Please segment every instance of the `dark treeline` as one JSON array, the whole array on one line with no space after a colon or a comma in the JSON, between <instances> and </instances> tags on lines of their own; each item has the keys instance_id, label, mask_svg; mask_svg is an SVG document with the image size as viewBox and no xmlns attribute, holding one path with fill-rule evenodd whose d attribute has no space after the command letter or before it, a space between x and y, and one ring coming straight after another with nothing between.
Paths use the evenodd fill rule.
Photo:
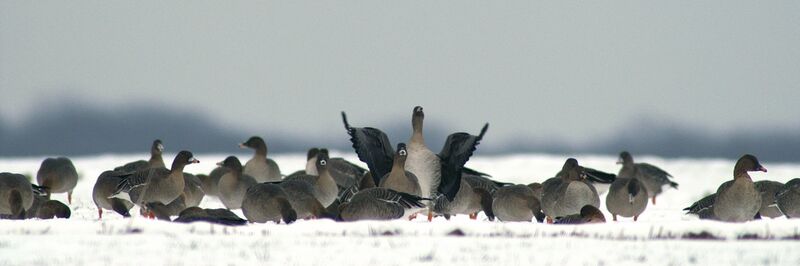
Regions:
<instances>
[{"instance_id":1,"label":"dark treeline","mask_svg":"<svg viewBox=\"0 0 800 266\"><path fill-rule=\"evenodd\" d=\"M253 135L268 135L267 140L271 153L304 152L310 146L323 146L344 151L351 151L349 140L344 129L326 139L313 138L286 132L275 131L263 132L248 132L226 129L199 114L186 111L151 108L129 108L112 112L85 106L72 106L68 108L60 108L32 117L25 122L13 128L0 120L0 156L66 155L70 156L109 153L146 153L153 138L163 138L169 150L188 149L197 152L213 152L228 153L237 151L236 144ZM761 160L776 162L800 162L800 132L789 130L778 130L755 133L734 133L727 136L717 136L660 121L656 123L641 118L633 127L641 130L621 132L609 138L602 138L588 145L578 146L560 142L521 138L501 140L491 137L491 131L480 148L480 154L492 154L538 152L564 154L588 153L605 154L616 154L623 149L639 154L649 154L667 157L716 157L736 159L744 153L757 154ZM407 140L410 133L410 122L398 118L396 123L375 125L351 120L353 126L376 126L387 132L394 143ZM440 148L449 131L426 123L426 141L433 151ZM473 133L477 133L481 124L477 124Z\"/></svg>"}]
</instances>

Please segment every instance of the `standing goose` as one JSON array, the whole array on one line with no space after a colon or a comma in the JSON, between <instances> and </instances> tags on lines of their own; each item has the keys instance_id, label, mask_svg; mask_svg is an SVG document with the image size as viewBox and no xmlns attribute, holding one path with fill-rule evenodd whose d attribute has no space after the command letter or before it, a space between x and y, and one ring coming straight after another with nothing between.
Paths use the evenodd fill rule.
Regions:
<instances>
[{"instance_id":1,"label":"standing goose","mask_svg":"<svg viewBox=\"0 0 800 266\"><path fill-rule=\"evenodd\" d=\"M426 206L421 202L426 199L413 195L392 190L385 188L371 188L359 191L346 199L340 206L340 218L344 221L373 220L390 220L403 218L405 214L414 210L420 210Z\"/></svg>"},{"instance_id":2,"label":"standing goose","mask_svg":"<svg viewBox=\"0 0 800 266\"><path fill-rule=\"evenodd\" d=\"M379 187L385 187L396 191L410 194L420 196L421 192L420 185L417 177L412 173L405 170L405 165L407 154L406 146L403 142L397 145L397 151L395 154L392 166L391 171L381 178L379 183Z\"/></svg>"},{"instance_id":3,"label":"standing goose","mask_svg":"<svg viewBox=\"0 0 800 266\"><path fill-rule=\"evenodd\" d=\"M488 129L488 123L484 125L479 135L475 136L462 132L449 135L440 154L434 154L425 146L422 128L424 114L420 106L414 108L412 117L413 133L407 148L408 155L405 166L407 170L417 176L420 186L422 198L428 198L435 194L442 194L450 201L454 200L459 189L464 165L472 155ZM361 161L367 163L376 185L380 183L378 179L382 177L391 170L393 155L392 147L385 133L375 128L367 127L361 128L351 127L347 121L346 114L342 112L343 123L351 139L352 145ZM429 209L429 220L433 214Z\"/></svg>"},{"instance_id":4,"label":"standing goose","mask_svg":"<svg viewBox=\"0 0 800 266\"><path fill-rule=\"evenodd\" d=\"M633 158L629 152L623 151L620 155L617 164L623 165L619 172L618 177L635 178L639 179L647 190L648 195L652 197L652 204L656 205L656 197L663 192L662 186L668 185L673 188L677 189L678 183L671 181L671 175L665 171L655 166L645 163L634 163Z\"/></svg>"},{"instance_id":5,"label":"standing goose","mask_svg":"<svg viewBox=\"0 0 800 266\"><path fill-rule=\"evenodd\" d=\"M607 208L612 215L613 221L617 221L617 216L628 217L633 217L633 221L637 221L640 214L643 213L647 205L648 199L648 193L642 182L635 178L617 178L611 185L606 198L606 204Z\"/></svg>"},{"instance_id":6,"label":"standing goose","mask_svg":"<svg viewBox=\"0 0 800 266\"><path fill-rule=\"evenodd\" d=\"M271 159L267 158L268 151L267 146L263 139L257 136L253 136L245 142L240 144L240 148L250 148L255 150L254 156L244 165L244 174L251 176L258 182L272 182L281 180L281 173L277 164Z\"/></svg>"},{"instance_id":7,"label":"standing goose","mask_svg":"<svg viewBox=\"0 0 800 266\"><path fill-rule=\"evenodd\" d=\"M185 150L178 153L172 163L171 169L161 168L152 168L122 175L123 179L111 197L124 199L146 208L145 203L158 202L164 204L168 204L179 197L184 190L185 182L183 171L185 166L189 164L200 163L191 152Z\"/></svg>"},{"instance_id":8,"label":"standing goose","mask_svg":"<svg viewBox=\"0 0 800 266\"><path fill-rule=\"evenodd\" d=\"M325 208L336 200L339 190L335 181L328 170L328 153L327 149L320 149L317 162L317 170L320 175L300 175L285 179L288 180L295 180L309 183L314 189L314 195Z\"/></svg>"},{"instance_id":9,"label":"standing goose","mask_svg":"<svg viewBox=\"0 0 800 266\"><path fill-rule=\"evenodd\" d=\"M493 199L491 193L481 188L474 188L467 182L461 182L457 193L452 201L448 200L446 196L440 196L434 199L432 208L434 213L441 214L447 219L451 216L459 214L468 214L470 219L476 219L478 212L483 211L490 221L493 221L495 216L492 209Z\"/></svg>"},{"instance_id":10,"label":"standing goose","mask_svg":"<svg viewBox=\"0 0 800 266\"><path fill-rule=\"evenodd\" d=\"M150 159L147 161L142 160L131 162L119 167L114 168L115 171L128 172L133 172L147 169L153 167L158 167L162 168L166 167L162 157L162 154L164 150L164 146L160 139L155 139L152 144L150 151L151 155Z\"/></svg>"},{"instance_id":11,"label":"standing goose","mask_svg":"<svg viewBox=\"0 0 800 266\"><path fill-rule=\"evenodd\" d=\"M566 216L581 212L579 211L586 205L590 205L596 207L600 206L600 202L599 197L594 187L586 181L586 177L585 170L579 165L577 160L573 158L569 158L565 163L560 172L554 177L547 180L542 184L543 191L541 203L543 211L547 217L548 223L552 223L553 218Z\"/></svg>"},{"instance_id":12,"label":"standing goose","mask_svg":"<svg viewBox=\"0 0 800 266\"><path fill-rule=\"evenodd\" d=\"M498 188L494 195L494 199L492 205L492 209L495 215L500 221L513 222L530 222L535 217L537 221L542 222L545 216L541 213L541 205L533 190L528 186L522 185L512 185Z\"/></svg>"},{"instance_id":13,"label":"standing goose","mask_svg":"<svg viewBox=\"0 0 800 266\"><path fill-rule=\"evenodd\" d=\"M99 175L93 188L92 195L93 200L98 210L99 219L102 219L103 209L113 210L124 217L130 217L129 210L135 205L130 201L118 198L112 198L111 195L116 191L118 186L124 179L119 172L111 171L105 171Z\"/></svg>"},{"instance_id":14,"label":"standing goose","mask_svg":"<svg viewBox=\"0 0 800 266\"><path fill-rule=\"evenodd\" d=\"M235 156L229 156L223 161L216 164L224 167L229 171L220 178L218 186L219 197L225 207L232 210L235 209L240 209L246 192L249 187L258 183L252 176L243 173L243 169L241 163Z\"/></svg>"},{"instance_id":15,"label":"standing goose","mask_svg":"<svg viewBox=\"0 0 800 266\"><path fill-rule=\"evenodd\" d=\"M4 172L0 174L0 215L7 215L15 219L24 219L26 210L30 209L33 204L33 190L30 183L26 177L20 174Z\"/></svg>"},{"instance_id":16,"label":"standing goose","mask_svg":"<svg viewBox=\"0 0 800 266\"><path fill-rule=\"evenodd\" d=\"M242 205L242 211L247 220L253 223L264 223L268 221L272 221L278 223L282 220L286 223L292 223L297 219L297 215L290 202L287 195L279 185L268 183L262 183L251 186L246 193Z\"/></svg>"},{"instance_id":17,"label":"standing goose","mask_svg":"<svg viewBox=\"0 0 800 266\"><path fill-rule=\"evenodd\" d=\"M68 203L71 203L73 189L76 187L78 179L78 174L72 162L68 158L62 157L56 158L48 158L43 161L37 173L37 181L39 185L45 187L48 194L68 192Z\"/></svg>"},{"instance_id":18,"label":"standing goose","mask_svg":"<svg viewBox=\"0 0 800 266\"><path fill-rule=\"evenodd\" d=\"M776 195L776 200L777 206L781 211L787 218L796 218L800 217L800 178L794 178L786 183Z\"/></svg>"},{"instance_id":19,"label":"standing goose","mask_svg":"<svg viewBox=\"0 0 800 266\"><path fill-rule=\"evenodd\" d=\"M723 183L718 189L714 201L712 209L715 218L721 221L732 222L743 222L753 220L761 207L761 194L756 190L755 185L748 173L750 171L760 171L767 172L767 169L760 164L755 156L747 154L739 159L734 168L733 174L734 180Z\"/></svg>"},{"instance_id":20,"label":"standing goose","mask_svg":"<svg viewBox=\"0 0 800 266\"><path fill-rule=\"evenodd\" d=\"M579 213L557 218L554 224L575 224L598 223L605 223L606 221L604 216L601 211L597 208L591 205L586 205L581 208Z\"/></svg>"}]
</instances>

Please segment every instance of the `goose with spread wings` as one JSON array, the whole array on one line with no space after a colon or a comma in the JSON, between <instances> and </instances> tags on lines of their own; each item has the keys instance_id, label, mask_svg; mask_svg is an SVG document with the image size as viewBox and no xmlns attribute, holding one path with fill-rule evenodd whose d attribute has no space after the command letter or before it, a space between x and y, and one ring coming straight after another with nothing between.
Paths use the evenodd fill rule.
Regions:
<instances>
[{"instance_id":1,"label":"goose with spread wings","mask_svg":"<svg viewBox=\"0 0 800 266\"><path fill-rule=\"evenodd\" d=\"M477 136L462 132L450 134L447 139L442 150L439 154L432 154L428 155L423 149L424 143L421 134L421 125L422 107L414 107L414 134L407 146L408 156L405 163L405 169L412 173L418 178L422 198L428 198L434 195L442 195L449 200L453 200L460 187L462 172L464 168L464 164L468 161L488 129L488 122ZM370 127L352 127L347 120L346 114L342 112L343 122L355 150L360 160L366 163L372 174L375 184L380 184L380 179L392 171L394 152L386 134L378 129ZM420 157L420 153L427 154Z\"/></svg>"}]
</instances>

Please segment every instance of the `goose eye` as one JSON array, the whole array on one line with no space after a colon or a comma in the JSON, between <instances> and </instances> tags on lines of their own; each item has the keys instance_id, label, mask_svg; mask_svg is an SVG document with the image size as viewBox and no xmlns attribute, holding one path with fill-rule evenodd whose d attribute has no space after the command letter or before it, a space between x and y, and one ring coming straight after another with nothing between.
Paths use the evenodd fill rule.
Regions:
<instances>
[{"instance_id":1,"label":"goose eye","mask_svg":"<svg viewBox=\"0 0 800 266\"><path fill-rule=\"evenodd\" d=\"M399 153L399 155L404 156L408 155L406 154L408 153L404 150L401 150Z\"/></svg>"},{"instance_id":2,"label":"goose eye","mask_svg":"<svg viewBox=\"0 0 800 266\"><path fill-rule=\"evenodd\" d=\"M323 166L327 164L325 160L321 160L320 163L320 165L324 165Z\"/></svg>"}]
</instances>

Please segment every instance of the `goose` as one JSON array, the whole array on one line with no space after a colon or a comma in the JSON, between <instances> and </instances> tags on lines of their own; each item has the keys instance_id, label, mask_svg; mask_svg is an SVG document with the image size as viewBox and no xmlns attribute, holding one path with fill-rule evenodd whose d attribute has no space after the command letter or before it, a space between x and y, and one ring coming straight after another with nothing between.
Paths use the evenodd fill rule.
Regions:
<instances>
[{"instance_id":1,"label":"goose","mask_svg":"<svg viewBox=\"0 0 800 266\"><path fill-rule=\"evenodd\" d=\"M25 211L32 207L34 194L31 184L26 177L20 174L4 172L0 174L0 215L8 215L16 219L21 219L25 217Z\"/></svg>"},{"instance_id":2,"label":"goose","mask_svg":"<svg viewBox=\"0 0 800 266\"><path fill-rule=\"evenodd\" d=\"M452 201L443 196L436 197L432 202L432 210L434 213L442 215L449 220L450 216L461 214L469 215L469 219L476 220L478 212L483 211L489 220L493 221L495 217L492 209L493 199L491 193L482 188L473 188L470 183L465 181L460 183L460 187Z\"/></svg>"},{"instance_id":3,"label":"goose","mask_svg":"<svg viewBox=\"0 0 800 266\"><path fill-rule=\"evenodd\" d=\"M376 187L359 191L346 198L340 206L340 218L344 221L373 220L390 220L403 218L405 214L414 210L420 210L426 206L421 202L426 199L418 196L392 190L385 188Z\"/></svg>"},{"instance_id":4,"label":"goose","mask_svg":"<svg viewBox=\"0 0 800 266\"><path fill-rule=\"evenodd\" d=\"M114 171L129 172L133 172L155 167L163 168L166 167L162 157L162 154L164 150L164 145L160 139L155 139L152 144L150 151L151 155L150 159L147 161L142 160L131 162L119 167L114 168Z\"/></svg>"},{"instance_id":5,"label":"goose","mask_svg":"<svg viewBox=\"0 0 800 266\"><path fill-rule=\"evenodd\" d=\"M288 177L284 180L292 180L306 182L310 184L314 189L314 195L325 208L335 201L339 193L338 186L328 170L328 153L327 149L320 149L317 161L317 170L320 175L307 175L309 174L294 176L290 178Z\"/></svg>"},{"instance_id":6,"label":"goose","mask_svg":"<svg viewBox=\"0 0 800 266\"><path fill-rule=\"evenodd\" d=\"M530 222L534 218L541 223L544 219L544 215L541 211L541 205L539 200L535 195L533 189L525 185L512 185L508 186L499 187L494 194L494 199L492 203L492 209L494 214L498 220L508 222Z\"/></svg>"},{"instance_id":7,"label":"goose","mask_svg":"<svg viewBox=\"0 0 800 266\"><path fill-rule=\"evenodd\" d=\"M671 175L665 171L653 165L645 163L635 163L631 154L627 150L620 153L617 163L622 165L617 177L637 178L642 182L652 200L652 204L656 205L656 197L663 192L662 187L667 185L673 188L677 189L678 183L671 181Z\"/></svg>"},{"instance_id":8,"label":"goose","mask_svg":"<svg viewBox=\"0 0 800 266\"><path fill-rule=\"evenodd\" d=\"M229 156L223 161L216 164L219 166L223 166L228 170L226 174L221 177L218 186L219 197L225 207L232 210L236 209L240 209L246 192L249 187L258 183L254 177L243 173L243 168L239 160L234 156Z\"/></svg>"},{"instance_id":9,"label":"goose","mask_svg":"<svg viewBox=\"0 0 800 266\"><path fill-rule=\"evenodd\" d=\"M78 174L71 160L65 157L58 157L56 158L47 158L42 162L37 174L37 181L39 185L45 187L47 190L48 194L55 193L61 193L66 192L68 196L68 203L71 204L73 191L77 184L78 180Z\"/></svg>"},{"instance_id":10,"label":"goose","mask_svg":"<svg viewBox=\"0 0 800 266\"><path fill-rule=\"evenodd\" d=\"M555 224L575 224L598 223L605 223L606 221L604 216L600 210L594 206L590 205L586 205L581 208L579 213L557 218L556 219Z\"/></svg>"},{"instance_id":11,"label":"goose","mask_svg":"<svg viewBox=\"0 0 800 266\"><path fill-rule=\"evenodd\" d=\"M163 204L168 204L179 197L184 190L185 180L183 173L184 167L187 165L199 162L190 151L183 150L178 153L172 163L171 169L161 168L152 168L131 173L120 175L123 179L117 187L117 189L110 197L125 199L141 207L147 207L144 203L159 202Z\"/></svg>"},{"instance_id":12,"label":"goose","mask_svg":"<svg viewBox=\"0 0 800 266\"><path fill-rule=\"evenodd\" d=\"M244 166L244 174L251 176L258 182L266 182L281 181L281 173L278 165L271 159L267 158L268 152L267 145L261 137L253 136L245 142L240 144L240 148L250 148L255 150L254 156L249 160L248 160Z\"/></svg>"},{"instance_id":13,"label":"goose","mask_svg":"<svg viewBox=\"0 0 800 266\"><path fill-rule=\"evenodd\" d=\"M116 191L118 186L124 179L119 171L105 171L99 175L94 185L92 193L92 197L98 211L98 219L102 219L103 215L103 209L112 210L124 217L130 217L129 211L134 205L133 203L127 200L116 198L112 198L111 195Z\"/></svg>"},{"instance_id":14,"label":"goose","mask_svg":"<svg viewBox=\"0 0 800 266\"><path fill-rule=\"evenodd\" d=\"M723 183L718 189L713 203L712 212L715 219L728 222L743 222L753 220L761 207L761 203L762 199L760 193L756 190L755 185L748 173L751 171L760 171L767 172L767 169L760 164L755 156L748 154L744 154L737 162L734 168L733 174L734 180Z\"/></svg>"},{"instance_id":15,"label":"goose","mask_svg":"<svg viewBox=\"0 0 800 266\"><path fill-rule=\"evenodd\" d=\"M186 223L201 222L205 222L230 226L243 225L247 223L247 220L242 219L234 213L227 209L205 209L197 207L190 207L181 211L176 219L172 220L172 222ZM147 204L148 209L152 210L154 214L159 220L170 221L170 216L166 207L161 202L152 202Z\"/></svg>"},{"instance_id":16,"label":"goose","mask_svg":"<svg viewBox=\"0 0 800 266\"><path fill-rule=\"evenodd\" d=\"M251 186L246 193L242 205L242 211L247 220L253 223L263 223L270 221L278 223L282 220L288 224L294 222L297 218L297 214L293 208L284 190L277 184L265 183L262 183Z\"/></svg>"},{"instance_id":17,"label":"goose","mask_svg":"<svg viewBox=\"0 0 800 266\"><path fill-rule=\"evenodd\" d=\"M339 187L341 191L355 185L367 171L367 170L343 158L337 157L335 158L329 158L327 168ZM313 148L308 151L306 167L304 173L310 175L318 175L316 165L317 155L320 149Z\"/></svg>"},{"instance_id":18,"label":"goose","mask_svg":"<svg viewBox=\"0 0 800 266\"><path fill-rule=\"evenodd\" d=\"M68 206L59 201L49 199L47 194L45 188L34 185L32 185L34 193L34 202L31 207L31 208L26 211L25 219L30 219L35 218L42 219L65 218L70 218L71 214L71 211Z\"/></svg>"},{"instance_id":19,"label":"goose","mask_svg":"<svg viewBox=\"0 0 800 266\"><path fill-rule=\"evenodd\" d=\"M775 203L778 195L784 185L782 183L768 180L754 181L755 188L761 196L761 206L758 212L758 216L763 217L777 218L784 215ZM714 201L716 197L716 193L712 193L695 202L690 206L683 209L688 214L695 214L701 219L714 219L713 210Z\"/></svg>"},{"instance_id":20,"label":"goose","mask_svg":"<svg viewBox=\"0 0 800 266\"><path fill-rule=\"evenodd\" d=\"M628 217L633 217L633 221L637 221L639 216L643 213L648 203L648 192L641 181L635 178L617 178L611 185L608 193L606 197L606 207L612 215L613 221L617 221L617 216Z\"/></svg>"},{"instance_id":21,"label":"goose","mask_svg":"<svg viewBox=\"0 0 800 266\"><path fill-rule=\"evenodd\" d=\"M418 177L422 198L429 198L433 195L444 195L448 201L453 201L459 189L464 165L472 155L488 129L488 123L482 128L480 134L476 136L461 132L449 135L442 150L438 155L431 152L425 145L422 133L422 123L424 116L422 107L416 106L413 111L412 118L413 134L407 146L406 170ZM368 165L375 184L379 184L382 177L391 170L393 154L392 146L385 133L378 129L369 127L359 128L350 126L345 113L341 112L344 126L351 138L351 142L360 160ZM429 208L428 219L432 219L433 212Z\"/></svg>"},{"instance_id":22,"label":"goose","mask_svg":"<svg viewBox=\"0 0 800 266\"><path fill-rule=\"evenodd\" d=\"M577 160L569 157L566 161L562 169L556 176L545 181L542 185L543 191L541 203L543 211L547 217L548 223L552 223L553 218L565 216L578 213L583 206L590 205L596 207L600 206L599 197L594 187L586 181L586 177L585 170L579 165Z\"/></svg>"},{"instance_id":23,"label":"goose","mask_svg":"<svg viewBox=\"0 0 800 266\"><path fill-rule=\"evenodd\" d=\"M787 182L776 195L775 203L782 213L788 218L796 218L800 217L800 178L794 178Z\"/></svg>"}]
</instances>

